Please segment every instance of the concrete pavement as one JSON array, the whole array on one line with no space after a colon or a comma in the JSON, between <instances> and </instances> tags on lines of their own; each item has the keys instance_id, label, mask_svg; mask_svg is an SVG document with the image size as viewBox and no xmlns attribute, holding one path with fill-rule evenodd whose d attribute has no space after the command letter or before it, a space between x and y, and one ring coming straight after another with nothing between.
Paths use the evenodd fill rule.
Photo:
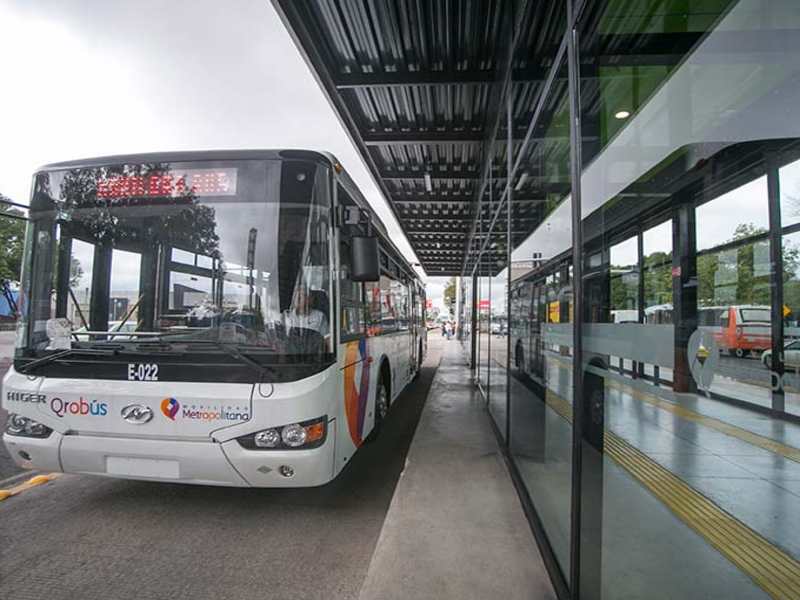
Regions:
<instances>
[{"instance_id":1,"label":"concrete pavement","mask_svg":"<svg viewBox=\"0 0 800 600\"><path fill-rule=\"evenodd\" d=\"M445 351L408 456L407 465L399 482L360 596L360 600L424 600L437 598L467 600L481 600L493 598L534 600L555 598L554 592L490 424L487 406L472 384L460 343L444 341Z\"/></svg>"}]
</instances>

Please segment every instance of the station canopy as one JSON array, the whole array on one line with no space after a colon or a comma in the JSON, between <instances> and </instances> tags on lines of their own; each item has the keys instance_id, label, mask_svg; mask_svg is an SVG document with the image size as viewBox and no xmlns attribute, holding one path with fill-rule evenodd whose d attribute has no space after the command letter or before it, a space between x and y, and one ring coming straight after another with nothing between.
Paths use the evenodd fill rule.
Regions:
<instances>
[{"instance_id":1,"label":"station canopy","mask_svg":"<svg viewBox=\"0 0 800 600\"><path fill-rule=\"evenodd\" d=\"M428 275L459 275L471 269L469 256L485 245L499 269L504 265L508 246L505 234L485 244L475 217L482 215L484 224L493 217L492 200L501 196L507 172L507 117L503 102L504 81L510 70L513 74L514 144L518 145L523 138L547 72L564 30L557 24L565 17L548 2L527 2L511 62L508 58L511 2L502 0L407 0L399 3L392 0L273 0L276 7L380 187ZM514 197L512 218L517 225L511 243L516 245L542 221L541 194L534 188ZM495 214L498 219L507 219L507 214Z\"/></svg>"}]
</instances>

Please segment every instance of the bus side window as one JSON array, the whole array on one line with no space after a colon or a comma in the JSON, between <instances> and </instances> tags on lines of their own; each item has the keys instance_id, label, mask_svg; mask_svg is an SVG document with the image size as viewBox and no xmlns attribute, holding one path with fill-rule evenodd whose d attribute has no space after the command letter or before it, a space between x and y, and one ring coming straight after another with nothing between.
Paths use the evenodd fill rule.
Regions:
<instances>
[{"instance_id":1,"label":"bus side window","mask_svg":"<svg viewBox=\"0 0 800 600\"><path fill-rule=\"evenodd\" d=\"M381 322L381 311L380 288L379 282L366 282L366 300L368 308L368 319L369 327L368 331L370 336L379 335L382 333Z\"/></svg>"}]
</instances>

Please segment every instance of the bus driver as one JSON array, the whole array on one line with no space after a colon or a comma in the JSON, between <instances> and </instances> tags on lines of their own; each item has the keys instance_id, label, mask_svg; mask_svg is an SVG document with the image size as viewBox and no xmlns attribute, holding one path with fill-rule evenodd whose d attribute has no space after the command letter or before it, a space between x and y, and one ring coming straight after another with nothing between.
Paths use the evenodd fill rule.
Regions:
<instances>
[{"instance_id":1,"label":"bus driver","mask_svg":"<svg viewBox=\"0 0 800 600\"><path fill-rule=\"evenodd\" d=\"M328 344L330 335L327 317L324 313L313 306L313 298L303 285L295 289L291 308L283 312L283 324L287 331L293 328L310 329L316 331L322 335Z\"/></svg>"}]
</instances>

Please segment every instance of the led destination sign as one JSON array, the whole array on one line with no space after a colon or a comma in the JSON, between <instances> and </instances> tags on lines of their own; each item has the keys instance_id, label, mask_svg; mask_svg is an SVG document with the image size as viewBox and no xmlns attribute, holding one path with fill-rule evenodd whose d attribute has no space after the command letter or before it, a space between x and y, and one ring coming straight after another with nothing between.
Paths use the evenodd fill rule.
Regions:
<instances>
[{"instance_id":1,"label":"led destination sign","mask_svg":"<svg viewBox=\"0 0 800 600\"><path fill-rule=\"evenodd\" d=\"M237 168L206 168L204 169L177 169L161 175L127 176L115 176L99 180L97 186L97 198L160 197L179 197L190 195L198 197L209 196L232 196L236 194Z\"/></svg>"}]
</instances>

